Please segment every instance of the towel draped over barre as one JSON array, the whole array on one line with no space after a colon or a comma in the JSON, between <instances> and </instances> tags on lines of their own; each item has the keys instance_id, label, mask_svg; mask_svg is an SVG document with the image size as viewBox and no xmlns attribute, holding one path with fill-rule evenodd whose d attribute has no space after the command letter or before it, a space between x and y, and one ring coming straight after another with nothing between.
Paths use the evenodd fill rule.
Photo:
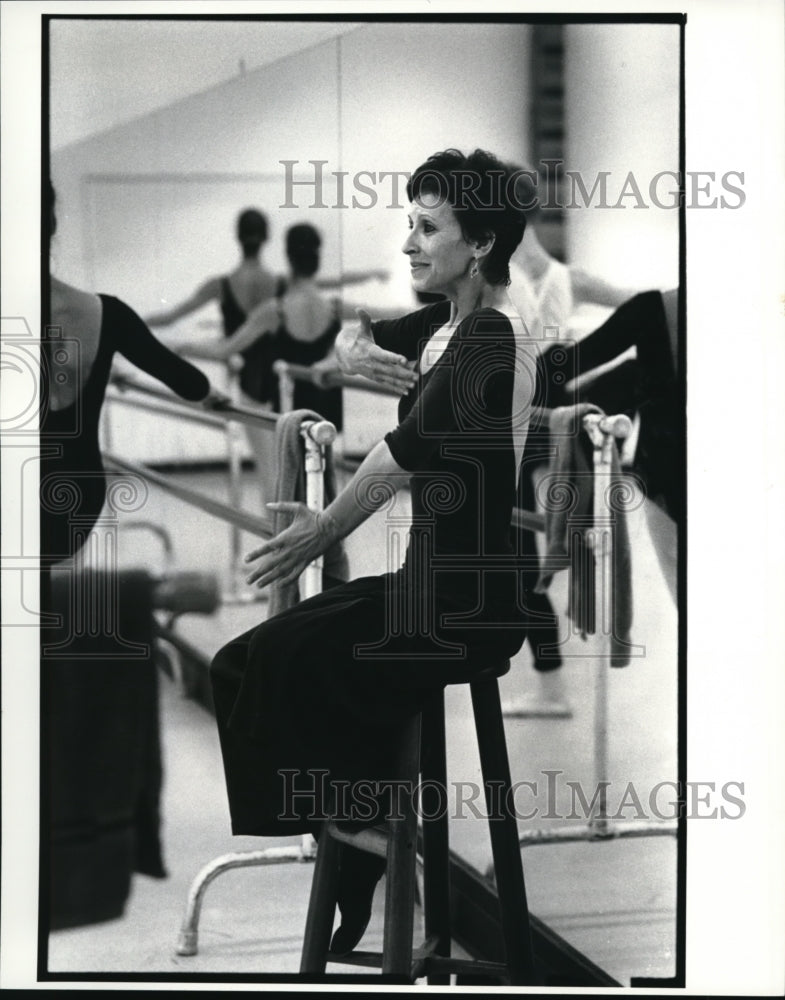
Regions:
<instances>
[{"instance_id":1,"label":"towel draped over barre","mask_svg":"<svg viewBox=\"0 0 785 1000\"><path fill-rule=\"evenodd\" d=\"M550 501L546 503L546 554L535 591L545 593L558 569L569 568L570 576L567 614L584 637L596 630L595 556L587 543L587 532L593 528L594 479L592 445L582 428L583 417L590 413L602 413L599 408L591 404L555 408L549 415L549 428L554 445L547 480ZM611 486L607 500L613 535L611 582L611 667L628 666L630 659L630 634L632 623L631 556L626 514L622 503L613 503L612 496L622 496L613 487L621 484L622 474L615 442L612 447ZM573 503L564 503L565 496L573 497Z\"/></svg>"}]
</instances>

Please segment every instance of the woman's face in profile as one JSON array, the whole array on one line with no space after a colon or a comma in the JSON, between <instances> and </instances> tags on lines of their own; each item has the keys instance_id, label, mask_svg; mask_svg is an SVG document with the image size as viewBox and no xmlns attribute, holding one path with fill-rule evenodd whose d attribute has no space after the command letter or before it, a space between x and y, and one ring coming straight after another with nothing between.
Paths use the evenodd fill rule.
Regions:
<instances>
[{"instance_id":1,"label":"woman's face in profile","mask_svg":"<svg viewBox=\"0 0 785 1000\"><path fill-rule=\"evenodd\" d=\"M450 296L467 277L473 255L471 246L466 242L452 206L437 194L424 192L412 203L409 214L409 235L402 248L409 258L413 287L418 292L438 292Z\"/></svg>"}]
</instances>

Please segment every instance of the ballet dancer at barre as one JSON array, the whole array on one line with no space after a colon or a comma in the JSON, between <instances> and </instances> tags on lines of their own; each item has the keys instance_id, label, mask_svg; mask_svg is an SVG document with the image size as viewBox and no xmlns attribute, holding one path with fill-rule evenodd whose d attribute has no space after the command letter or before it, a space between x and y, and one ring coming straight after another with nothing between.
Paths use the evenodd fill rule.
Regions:
<instances>
[{"instance_id":1,"label":"ballet dancer at barre","mask_svg":"<svg viewBox=\"0 0 785 1000\"><path fill-rule=\"evenodd\" d=\"M41 504L41 557L44 568L73 557L82 548L103 507L107 487L99 443L99 422L114 357L118 353L144 372L158 379L183 398L216 408L228 402L227 397L211 388L209 380L200 370L163 346L128 304L109 294L96 294L74 287L50 274L50 297L48 321L43 346L43 373L41 399L41 445L40 482ZM50 243L56 232L55 189L49 181L46 190ZM72 494L76 506L61 502Z\"/></svg>"}]
</instances>

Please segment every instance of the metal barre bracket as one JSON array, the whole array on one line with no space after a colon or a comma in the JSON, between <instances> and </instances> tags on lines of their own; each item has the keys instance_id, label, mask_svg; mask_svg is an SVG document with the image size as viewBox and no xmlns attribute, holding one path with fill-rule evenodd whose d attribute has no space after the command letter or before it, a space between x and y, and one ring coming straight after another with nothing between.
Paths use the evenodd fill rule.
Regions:
<instances>
[{"instance_id":1,"label":"metal barre bracket","mask_svg":"<svg viewBox=\"0 0 785 1000\"><path fill-rule=\"evenodd\" d=\"M214 859L202 868L193 881L189 893L185 912L176 947L176 954L183 956L192 956L198 953L198 925L203 897L208 885L221 873L237 868L296 862L305 862L314 861L316 854L315 840L309 835L304 835L299 845L268 848L264 850L225 854Z\"/></svg>"},{"instance_id":2,"label":"metal barre bracket","mask_svg":"<svg viewBox=\"0 0 785 1000\"><path fill-rule=\"evenodd\" d=\"M336 427L330 422L325 420L304 422L302 429L303 435L321 447L334 443L337 435Z\"/></svg>"},{"instance_id":3,"label":"metal barre bracket","mask_svg":"<svg viewBox=\"0 0 785 1000\"><path fill-rule=\"evenodd\" d=\"M591 413L583 416L583 426L595 444L602 443L594 439L598 433L622 439L626 438L631 434L633 426L631 420L624 414L607 416L603 414Z\"/></svg>"}]
</instances>

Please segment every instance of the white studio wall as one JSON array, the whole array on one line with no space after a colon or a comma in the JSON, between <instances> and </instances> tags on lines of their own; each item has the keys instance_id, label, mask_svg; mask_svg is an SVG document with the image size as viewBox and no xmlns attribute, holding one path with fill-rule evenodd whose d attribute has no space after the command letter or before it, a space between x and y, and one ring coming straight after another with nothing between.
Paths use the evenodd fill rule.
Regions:
<instances>
[{"instance_id":1,"label":"white studio wall","mask_svg":"<svg viewBox=\"0 0 785 1000\"><path fill-rule=\"evenodd\" d=\"M310 219L310 212L281 209L285 196L280 159L307 160L317 148L336 161L338 103L335 42L330 40L58 151L52 154L52 173L58 200L58 232L53 249L52 269L62 279L87 288L116 294L143 315L181 301L210 276L228 273L240 258L235 235L236 216L245 207L259 207L270 219L270 240L264 254L265 263L279 274L287 271L282 237L287 226ZM150 461L223 461L227 452L222 433L163 418L120 412L110 418L112 447L126 457ZM340 264L337 214L327 213L317 221L323 237L323 275L337 277ZM199 334L216 336L221 316L215 303L174 325L171 336ZM202 366L217 386L224 388L225 367L206 362ZM52 41L56 49L58 31L74 30L70 22L53 22ZM269 31L268 24L248 25L248 30ZM159 22L149 22L150 32L159 30Z\"/></svg>"},{"instance_id":2,"label":"white studio wall","mask_svg":"<svg viewBox=\"0 0 785 1000\"><path fill-rule=\"evenodd\" d=\"M227 269L237 252L231 227L238 209L257 203L275 222L268 256L270 266L285 267L277 238L286 226L308 217L324 234L323 271L337 274L336 251L344 270L398 267L405 283L395 285L400 303L412 301L401 247L405 234L403 182L395 210L391 180L381 181L380 173L410 171L438 148L483 146L513 159L526 159L528 123L528 26L375 24L368 25L52 154L52 167L59 200L59 231L53 259L62 278L95 287L104 279L144 312L186 294L208 273ZM375 205L352 185L361 170L378 176ZM334 171L346 171L344 199L333 195ZM59 32L74 30L70 22L53 22L53 49ZM292 188L287 188L287 168L280 161L292 161ZM355 194L358 208L336 209ZM325 195L319 200L314 184L317 171ZM135 262L145 270L134 275Z\"/></svg>"},{"instance_id":3,"label":"white studio wall","mask_svg":"<svg viewBox=\"0 0 785 1000\"><path fill-rule=\"evenodd\" d=\"M304 219L277 209L283 201L281 158L308 160L317 147L336 160L338 108L335 43L331 41L302 52L52 154L53 179L58 192L60 225L54 263L63 279L97 288L105 283L141 312L160 308L163 301L174 302L191 292L208 275L228 272L238 256L233 226L238 212L253 204L267 213L271 223L269 266L286 270L280 241L285 227ZM325 240L324 261L336 275L337 221L329 215L320 221ZM53 35L62 27L55 21Z\"/></svg>"},{"instance_id":4,"label":"white studio wall","mask_svg":"<svg viewBox=\"0 0 785 1000\"><path fill-rule=\"evenodd\" d=\"M565 211L567 250L569 261L579 264L622 287L667 288L678 284L678 208L654 205L650 192L651 180L663 171L679 171L679 26L667 24L588 24L567 26L565 64L566 155L564 169L579 172L589 193L600 175L607 173L607 207L600 207L599 188L589 206ZM664 176L655 186L655 196L662 205L670 205L676 181ZM586 204L579 190L575 201Z\"/></svg>"},{"instance_id":5,"label":"white studio wall","mask_svg":"<svg viewBox=\"0 0 785 1000\"><path fill-rule=\"evenodd\" d=\"M483 146L513 160L527 157L529 30L525 25L376 24L364 26L52 153L52 174L58 197L58 231L51 256L54 274L77 285L118 295L143 315L182 300L210 275L227 273L239 258L233 228L238 211L253 205L270 218L271 238L263 259L280 274L287 270L281 240L288 225L308 220L323 233L322 276L333 277L350 270L386 269L392 280L346 291L350 301L408 309L415 304L401 247L406 234L405 181L400 177L397 203L390 182L379 183L377 201L366 210L367 196L352 208L355 176L362 170L377 174L410 171L438 148ZM157 460L224 458L219 438L207 448L190 431L139 432L147 422L140 414L132 432L119 423L113 430L113 447L133 457ZM380 408L378 397L369 408L354 398L366 436L378 437L375 421L386 430L395 415L395 400ZM69 33L80 30L77 21L52 23L52 87L56 88L58 66L65 67ZM175 335L219 325L218 308L210 306L177 324ZM270 25L250 23L247 30L270 30Z\"/></svg>"},{"instance_id":6,"label":"white studio wall","mask_svg":"<svg viewBox=\"0 0 785 1000\"><path fill-rule=\"evenodd\" d=\"M343 212L344 268L353 270L369 259L382 259L392 270L396 300L411 302L409 270L400 248L406 237L406 198L402 182L396 208L391 178L380 179L381 172L411 172L432 153L452 146L467 151L480 146L505 158L522 161L528 153L529 26L522 25L453 24L375 24L340 38L341 62L341 141L342 167L352 177L365 170L376 176L378 200L371 209ZM367 197L357 199L364 205L372 200Z\"/></svg>"}]
</instances>

